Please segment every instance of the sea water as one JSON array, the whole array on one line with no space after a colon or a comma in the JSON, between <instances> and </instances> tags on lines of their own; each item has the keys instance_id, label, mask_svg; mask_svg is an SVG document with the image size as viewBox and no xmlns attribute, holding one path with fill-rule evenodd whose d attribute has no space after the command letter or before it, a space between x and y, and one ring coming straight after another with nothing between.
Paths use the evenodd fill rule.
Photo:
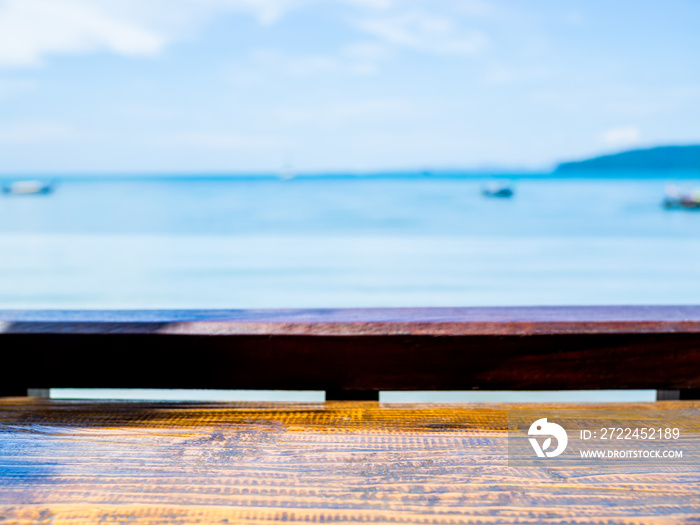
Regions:
<instances>
[{"instance_id":1,"label":"sea water","mask_svg":"<svg viewBox=\"0 0 700 525\"><path fill-rule=\"evenodd\" d=\"M583 178L515 177L513 199L486 198L480 193L485 179L472 177L314 177L287 180L243 178L68 179L59 181L53 194L46 196L0 196L0 309L263 308L516 305L691 304L700 302L700 212L663 209L664 185L684 175L627 178L595 177ZM694 187L694 180L681 180L680 186Z\"/></svg>"},{"instance_id":2,"label":"sea water","mask_svg":"<svg viewBox=\"0 0 700 525\"><path fill-rule=\"evenodd\" d=\"M0 309L143 309L381 307L517 305L688 304L700 303L700 212L663 209L664 186L671 181L690 189L700 184L685 173L656 175L626 173L622 175L599 174L578 178L513 176L514 197L509 199L485 198L480 192L488 179L470 176L314 177L292 179L203 177L58 180L54 194L46 196L0 196ZM566 393L382 393L382 401L562 401ZM192 392L125 393L112 390L74 391L52 389L52 396L270 400L270 393ZM641 401L654 399L654 391L573 393L572 401ZM278 393L277 399L304 401L323 400L321 393Z\"/></svg>"}]
</instances>

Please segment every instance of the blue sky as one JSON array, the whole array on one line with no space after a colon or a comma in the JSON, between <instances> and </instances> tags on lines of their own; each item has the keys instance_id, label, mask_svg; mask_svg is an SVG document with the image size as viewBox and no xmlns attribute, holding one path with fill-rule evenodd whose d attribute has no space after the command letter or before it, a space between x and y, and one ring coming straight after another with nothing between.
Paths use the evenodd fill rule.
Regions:
<instances>
[{"instance_id":1,"label":"blue sky","mask_svg":"<svg viewBox=\"0 0 700 525\"><path fill-rule=\"evenodd\" d=\"M649 145L700 142L700 30L700 4L697 0L633 1L511 0L0 0L0 173L276 172L286 166L301 172L503 167L513 169L547 169L559 161Z\"/></svg>"}]
</instances>

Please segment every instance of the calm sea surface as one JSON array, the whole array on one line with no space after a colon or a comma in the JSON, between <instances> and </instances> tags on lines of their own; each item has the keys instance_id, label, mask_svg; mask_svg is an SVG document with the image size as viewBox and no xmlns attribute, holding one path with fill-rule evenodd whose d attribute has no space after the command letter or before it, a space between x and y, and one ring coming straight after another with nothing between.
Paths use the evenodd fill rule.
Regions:
<instances>
[{"instance_id":1,"label":"calm sea surface","mask_svg":"<svg viewBox=\"0 0 700 525\"><path fill-rule=\"evenodd\" d=\"M0 308L261 308L314 307L700 303L700 212L663 210L664 185L672 180L689 189L700 185L700 181L670 173L661 178L519 178L513 199L486 199L480 194L484 178L303 178L287 180L214 179L210 178L98 180L62 180L50 196L0 196Z\"/></svg>"}]
</instances>

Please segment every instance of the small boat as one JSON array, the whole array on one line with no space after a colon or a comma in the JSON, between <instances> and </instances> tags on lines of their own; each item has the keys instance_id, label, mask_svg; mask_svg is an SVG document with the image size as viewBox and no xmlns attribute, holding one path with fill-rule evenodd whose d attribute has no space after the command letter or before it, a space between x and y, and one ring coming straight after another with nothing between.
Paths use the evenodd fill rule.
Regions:
<instances>
[{"instance_id":1,"label":"small boat","mask_svg":"<svg viewBox=\"0 0 700 525\"><path fill-rule=\"evenodd\" d=\"M482 188L482 194L487 197L502 198L509 198L513 196L514 192L512 188L509 184L499 183L492 183Z\"/></svg>"},{"instance_id":2,"label":"small boat","mask_svg":"<svg viewBox=\"0 0 700 525\"><path fill-rule=\"evenodd\" d=\"M668 185L666 188L666 197L664 198L663 205L665 209L700 209L700 192L696 191L689 193L681 193L675 185Z\"/></svg>"},{"instance_id":3,"label":"small boat","mask_svg":"<svg viewBox=\"0 0 700 525\"><path fill-rule=\"evenodd\" d=\"M26 180L22 181L16 181L5 184L2 188L3 193L11 195L43 195L50 194L54 188L52 183L43 182L38 180Z\"/></svg>"}]
</instances>

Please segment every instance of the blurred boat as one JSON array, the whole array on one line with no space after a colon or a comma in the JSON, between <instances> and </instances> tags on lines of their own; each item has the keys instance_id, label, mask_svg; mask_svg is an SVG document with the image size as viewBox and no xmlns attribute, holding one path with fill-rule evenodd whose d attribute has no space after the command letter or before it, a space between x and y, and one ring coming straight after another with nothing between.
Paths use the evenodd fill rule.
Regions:
<instances>
[{"instance_id":1,"label":"blurred boat","mask_svg":"<svg viewBox=\"0 0 700 525\"><path fill-rule=\"evenodd\" d=\"M700 191L695 191L691 193L681 193L676 186L671 184L666 186L666 196L663 202L663 206L668 209L700 209Z\"/></svg>"},{"instance_id":2,"label":"blurred boat","mask_svg":"<svg viewBox=\"0 0 700 525\"><path fill-rule=\"evenodd\" d=\"M514 192L510 184L494 182L489 184L482 189L482 194L487 197L502 198L509 198L513 196Z\"/></svg>"},{"instance_id":3,"label":"blurred boat","mask_svg":"<svg viewBox=\"0 0 700 525\"><path fill-rule=\"evenodd\" d=\"M25 180L23 181L16 181L5 184L2 189L3 193L13 195L41 195L50 194L54 189L53 184L36 180Z\"/></svg>"}]
</instances>

